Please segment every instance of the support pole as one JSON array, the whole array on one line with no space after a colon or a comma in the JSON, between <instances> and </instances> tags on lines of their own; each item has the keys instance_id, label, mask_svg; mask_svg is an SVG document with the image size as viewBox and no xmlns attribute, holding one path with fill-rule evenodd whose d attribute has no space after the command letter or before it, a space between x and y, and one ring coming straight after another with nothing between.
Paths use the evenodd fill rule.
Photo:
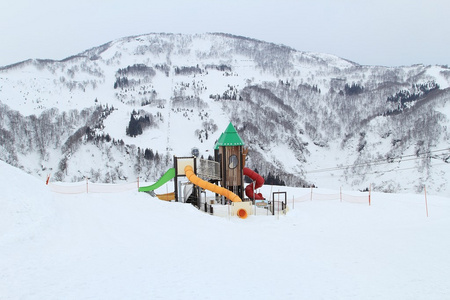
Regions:
<instances>
[{"instance_id":1,"label":"support pole","mask_svg":"<svg viewBox=\"0 0 450 300\"><path fill-rule=\"evenodd\" d=\"M279 196L279 192L278 194L278 200L277 198L278 204L278 219L279 221L280 211L280 205Z\"/></svg>"},{"instance_id":2,"label":"support pole","mask_svg":"<svg viewBox=\"0 0 450 300\"><path fill-rule=\"evenodd\" d=\"M252 199L253 205L255 202L255 192L256 194L255 187L255 179L252 183L253 187L253 192Z\"/></svg>"},{"instance_id":3,"label":"support pole","mask_svg":"<svg viewBox=\"0 0 450 300\"><path fill-rule=\"evenodd\" d=\"M175 173L174 184L174 190L175 198L175 202L179 202L180 201L179 197L179 193L181 196L181 194L178 188L178 164L177 157L174 155L173 157ZM186 202L186 199L184 199L184 202Z\"/></svg>"},{"instance_id":4,"label":"support pole","mask_svg":"<svg viewBox=\"0 0 450 300\"><path fill-rule=\"evenodd\" d=\"M272 214L274 217L275 213L275 198L273 192L272 194Z\"/></svg>"},{"instance_id":5,"label":"support pole","mask_svg":"<svg viewBox=\"0 0 450 300\"><path fill-rule=\"evenodd\" d=\"M424 186L425 201L426 211L426 215L428 218L428 210L427 199L426 186Z\"/></svg>"}]
</instances>

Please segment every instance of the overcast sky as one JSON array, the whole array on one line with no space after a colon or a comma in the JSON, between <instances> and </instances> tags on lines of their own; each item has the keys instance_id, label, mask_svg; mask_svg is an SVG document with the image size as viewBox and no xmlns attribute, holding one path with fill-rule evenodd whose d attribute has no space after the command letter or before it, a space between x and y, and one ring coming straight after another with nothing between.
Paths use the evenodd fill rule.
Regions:
<instances>
[{"instance_id":1,"label":"overcast sky","mask_svg":"<svg viewBox=\"0 0 450 300\"><path fill-rule=\"evenodd\" d=\"M54 59L58 60L122 37L155 32L180 33L224 32L289 46L298 50L333 54L364 65L379 65L390 66L411 65L416 63L450 65L450 0L296 0L229 0L223 1L211 0L72 0L0 0L0 67L31 58Z\"/></svg>"}]
</instances>

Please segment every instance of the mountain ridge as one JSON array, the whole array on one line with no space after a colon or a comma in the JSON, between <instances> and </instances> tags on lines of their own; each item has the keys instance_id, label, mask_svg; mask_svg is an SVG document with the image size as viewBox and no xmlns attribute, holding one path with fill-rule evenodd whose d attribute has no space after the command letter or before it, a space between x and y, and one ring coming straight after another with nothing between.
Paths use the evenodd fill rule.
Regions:
<instances>
[{"instance_id":1,"label":"mountain ridge","mask_svg":"<svg viewBox=\"0 0 450 300\"><path fill-rule=\"evenodd\" d=\"M445 166L447 157L422 158L419 154L413 162L401 161L393 172L382 166L372 166L369 162L416 153L426 153L449 148L449 102L450 70L447 66L427 66L419 65L399 67L365 66L332 55L298 51L290 47L223 33L183 35L155 33L121 38L84 51L59 61L47 60L30 60L0 68L0 105L2 120L0 130L2 145L1 159L41 177L52 171L54 180L75 181L87 176L106 182L116 182L139 176L147 180L154 180L169 167L173 155L189 155L191 147L197 147L205 158L211 155L215 141L231 120L250 149L248 165L264 174L279 174L288 185L344 186L359 189L372 188L382 191L420 191L426 183L430 191L448 192ZM138 119L148 120L141 133L134 137L125 135L133 114ZM304 172L340 166L357 166L366 161L365 169L348 167L325 175ZM399 180L398 175L406 167L414 169L411 180ZM146 151L158 154L158 160L144 158ZM438 162L445 165L437 167L433 164ZM100 160L105 166L98 166Z\"/></svg>"}]
</instances>

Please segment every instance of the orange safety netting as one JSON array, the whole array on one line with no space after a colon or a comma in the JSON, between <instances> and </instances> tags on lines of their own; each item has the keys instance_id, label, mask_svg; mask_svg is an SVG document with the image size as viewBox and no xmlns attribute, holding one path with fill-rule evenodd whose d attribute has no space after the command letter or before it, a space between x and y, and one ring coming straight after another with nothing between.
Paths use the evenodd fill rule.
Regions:
<instances>
[{"instance_id":1,"label":"orange safety netting","mask_svg":"<svg viewBox=\"0 0 450 300\"><path fill-rule=\"evenodd\" d=\"M309 194L305 194L305 195L295 198L294 197L294 202L299 202L310 201L311 199L311 195Z\"/></svg>"},{"instance_id":2,"label":"orange safety netting","mask_svg":"<svg viewBox=\"0 0 450 300\"><path fill-rule=\"evenodd\" d=\"M312 196L312 200L340 200L340 194L323 194L313 193Z\"/></svg>"},{"instance_id":3,"label":"orange safety netting","mask_svg":"<svg viewBox=\"0 0 450 300\"><path fill-rule=\"evenodd\" d=\"M361 196L357 196L345 194L342 194L342 200L346 202L354 203L367 204L369 201L369 196L367 195Z\"/></svg>"},{"instance_id":4,"label":"orange safety netting","mask_svg":"<svg viewBox=\"0 0 450 300\"><path fill-rule=\"evenodd\" d=\"M353 203L360 203L364 204L368 203L369 199L369 196L367 195L358 196L345 194L325 194L313 193L309 193L293 199L294 202L316 201L334 200L338 200Z\"/></svg>"},{"instance_id":5,"label":"orange safety netting","mask_svg":"<svg viewBox=\"0 0 450 300\"><path fill-rule=\"evenodd\" d=\"M93 193L115 193L133 190L134 189L138 190L138 185L137 180L136 182L132 182L120 184L115 184L93 183L89 182L67 183L49 183L48 185L52 192L64 194L70 194Z\"/></svg>"}]
</instances>

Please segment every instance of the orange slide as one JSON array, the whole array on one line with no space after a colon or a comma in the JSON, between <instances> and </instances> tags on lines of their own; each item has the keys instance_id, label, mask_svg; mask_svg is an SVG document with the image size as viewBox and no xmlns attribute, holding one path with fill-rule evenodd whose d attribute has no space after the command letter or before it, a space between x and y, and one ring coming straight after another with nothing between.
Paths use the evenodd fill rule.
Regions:
<instances>
[{"instance_id":1,"label":"orange slide","mask_svg":"<svg viewBox=\"0 0 450 300\"><path fill-rule=\"evenodd\" d=\"M201 179L195 175L192 166L188 165L184 168L185 174L189 181L198 186L202 188L223 196L227 198L233 202L242 202L241 198L237 195L229 190ZM247 211L244 209L239 209L236 214L241 218L245 219L247 216Z\"/></svg>"},{"instance_id":2,"label":"orange slide","mask_svg":"<svg viewBox=\"0 0 450 300\"><path fill-rule=\"evenodd\" d=\"M241 198L240 197L229 190L203 180L196 176L193 171L192 166L188 165L184 168L185 174L189 181L198 186L202 188L210 191L224 196L233 202L242 202Z\"/></svg>"}]
</instances>

